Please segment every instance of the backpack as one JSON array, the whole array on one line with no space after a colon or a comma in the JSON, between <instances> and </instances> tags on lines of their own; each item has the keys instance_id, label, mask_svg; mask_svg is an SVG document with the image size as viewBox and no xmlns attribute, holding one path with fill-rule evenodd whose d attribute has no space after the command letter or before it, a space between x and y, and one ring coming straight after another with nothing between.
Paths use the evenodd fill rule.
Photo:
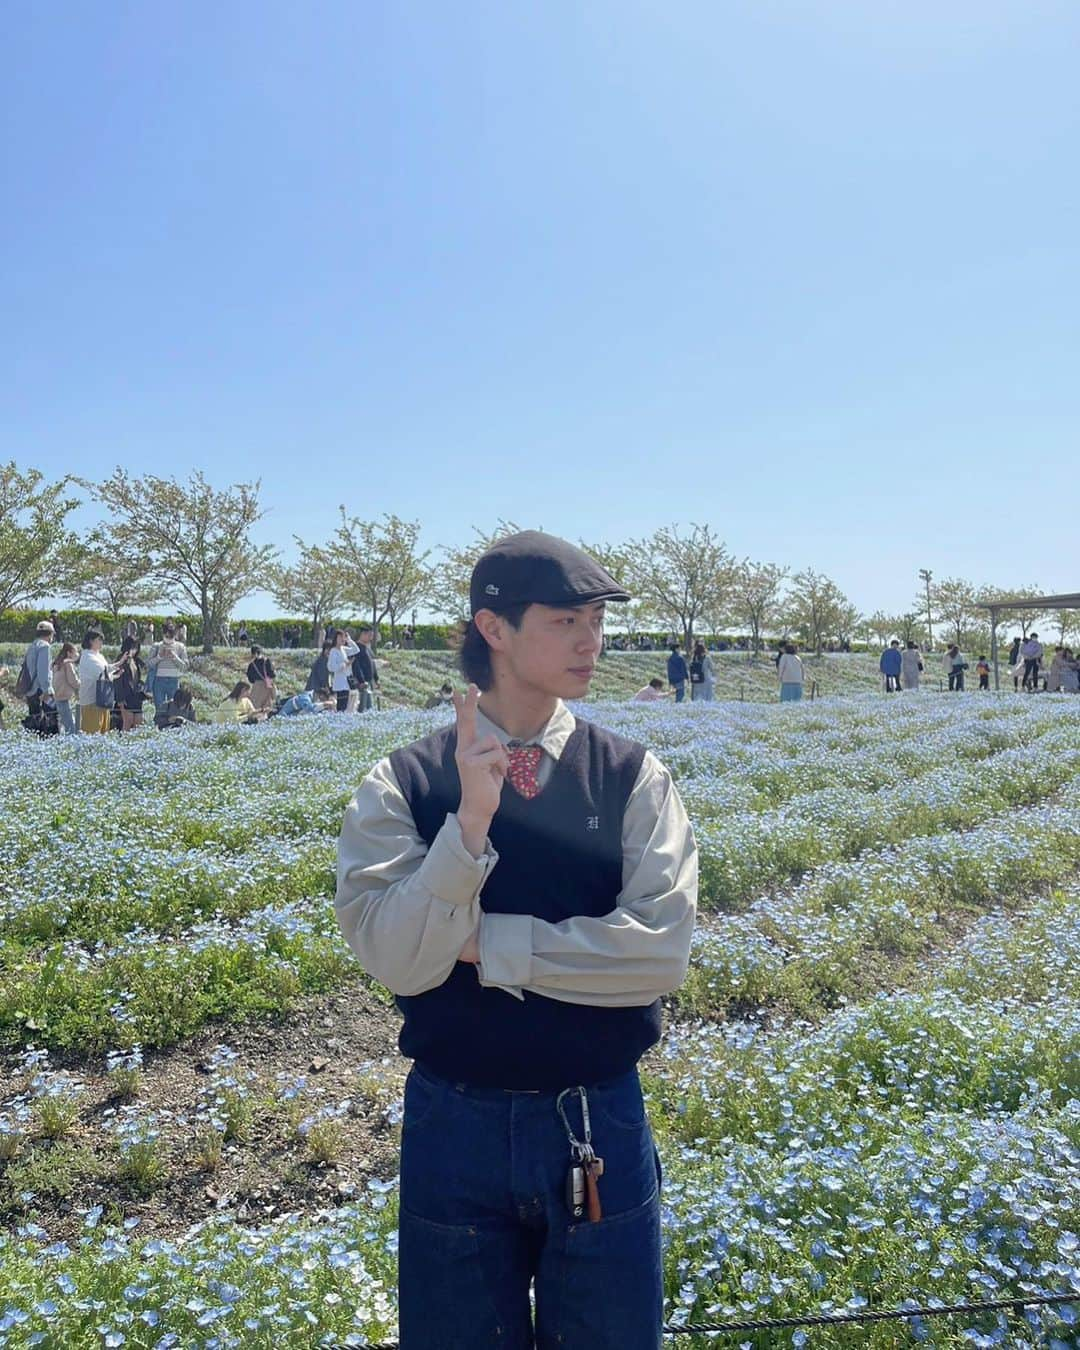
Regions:
<instances>
[{"instance_id":1,"label":"backpack","mask_svg":"<svg viewBox=\"0 0 1080 1350\"><path fill-rule=\"evenodd\" d=\"M18 678L14 687L15 696L21 699L25 699L29 693L33 681L28 662L28 657L24 657L22 667Z\"/></svg>"},{"instance_id":2,"label":"backpack","mask_svg":"<svg viewBox=\"0 0 1080 1350\"><path fill-rule=\"evenodd\" d=\"M702 660L695 660L691 662L689 667L690 675L690 679L692 683L700 683L704 682L704 664Z\"/></svg>"}]
</instances>

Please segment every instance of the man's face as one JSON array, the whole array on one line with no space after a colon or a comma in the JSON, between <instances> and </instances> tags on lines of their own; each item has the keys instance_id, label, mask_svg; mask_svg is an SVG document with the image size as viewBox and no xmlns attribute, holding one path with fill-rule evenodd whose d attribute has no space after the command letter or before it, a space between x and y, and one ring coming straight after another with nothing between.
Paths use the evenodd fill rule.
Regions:
<instances>
[{"instance_id":1,"label":"man's face","mask_svg":"<svg viewBox=\"0 0 1080 1350\"><path fill-rule=\"evenodd\" d=\"M505 622L498 624L503 639L499 649L506 670L520 686L555 697L572 699L585 697L602 646L605 605L600 602L584 606L560 608L534 603L525 610L520 630Z\"/></svg>"}]
</instances>

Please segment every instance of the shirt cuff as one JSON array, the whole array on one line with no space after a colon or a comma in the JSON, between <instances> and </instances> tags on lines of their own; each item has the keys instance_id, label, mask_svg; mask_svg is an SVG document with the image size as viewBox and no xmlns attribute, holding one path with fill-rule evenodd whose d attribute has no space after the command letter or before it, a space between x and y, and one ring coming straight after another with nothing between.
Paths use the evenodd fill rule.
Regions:
<instances>
[{"instance_id":1,"label":"shirt cuff","mask_svg":"<svg viewBox=\"0 0 1080 1350\"><path fill-rule=\"evenodd\" d=\"M497 985L522 998L521 987L530 983L532 959L532 932L533 916L528 914L492 913L485 912L480 923L478 976L481 986Z\"/></svg>"},{"instance_id":2,"label":"shirt cuff","mask_svg":"<svg viewBox=\"0 0 1080 1350\"><path fill-rule=\"evenodd\" d=\"M450 812L420 866L420 880L430 894L452 906L472 904L499 858L489 840L485 838L485 853L478 859L473 857L464 846L460 826L456 814Z\"/></svg>"}]
</instances>

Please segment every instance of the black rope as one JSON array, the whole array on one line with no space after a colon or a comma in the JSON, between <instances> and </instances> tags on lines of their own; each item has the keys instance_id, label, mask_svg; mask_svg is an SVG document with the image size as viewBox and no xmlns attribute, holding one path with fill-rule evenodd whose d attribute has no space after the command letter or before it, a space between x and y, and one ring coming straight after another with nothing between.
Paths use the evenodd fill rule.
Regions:
<instances>
[{"instance_id":1,"label":"black rope","mask_svg":"<svg viewBox=\"0 0 1080 1350\"><path fill-rule=\"evenodd\" d=\"M826 1325L875 1322L923 1317L950 1316L965 1313L977 1313L1008 1308L1020 1316L1027 1307L1080 1302L1080 1294L1063 1294L1005 1298L968 1303L907 1309L813 1315L809 1316L675 1325L665 1324L662 1329L665 1336L736 1333ZM400 1350L400 1346L396 1343L364 1343L363 1350Z\"/></svg>"}]
</instances>

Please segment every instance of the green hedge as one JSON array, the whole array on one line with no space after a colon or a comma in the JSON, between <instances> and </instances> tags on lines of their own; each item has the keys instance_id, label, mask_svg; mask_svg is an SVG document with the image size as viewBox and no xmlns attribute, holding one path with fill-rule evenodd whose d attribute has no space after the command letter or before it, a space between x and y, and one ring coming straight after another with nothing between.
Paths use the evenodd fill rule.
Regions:
<instances>
[{"instance_id":1,"label":"green hedge","mask_svg":"<svg viewBox=\"0 0 1080 1350\"><path fill-rule=\"evenodd\" d=\"M300 628L300 648L312 647L310 619L281 617L269 620L232 620L230 626L234 641L241 628L246 627L250 641L267 648L282 648L284 628ZM0 611L0 642L29 642L33 640L37 622L50 616L46 610L8 610ZM446 650L456 626L443 624L417 624L415 631L415 650ZM188 646L202 644L202 625L200 617L188 615L134 614L126 617L134 618L142 630L152 618L158 636L167 618L188 624ZM88 610L59 610L58 614L64 639L79 643L94 614ZM121 633L110 617L98 615L107 644L119 645ZM657 651L667 651L667 633L655 632L648 634ZM379 626L378 645L385 646L391 641L390 626L384 623ZM363 620L354 617L336 621L354 633ZM715 638L734 645L735 634L717 634ZM878 648L852 643L852 652L862 652ZM775 650L776 638L765 641L765 650ZM403 627L399 627L397 637L400 644Z\"/></svg>"}]
</instances>

